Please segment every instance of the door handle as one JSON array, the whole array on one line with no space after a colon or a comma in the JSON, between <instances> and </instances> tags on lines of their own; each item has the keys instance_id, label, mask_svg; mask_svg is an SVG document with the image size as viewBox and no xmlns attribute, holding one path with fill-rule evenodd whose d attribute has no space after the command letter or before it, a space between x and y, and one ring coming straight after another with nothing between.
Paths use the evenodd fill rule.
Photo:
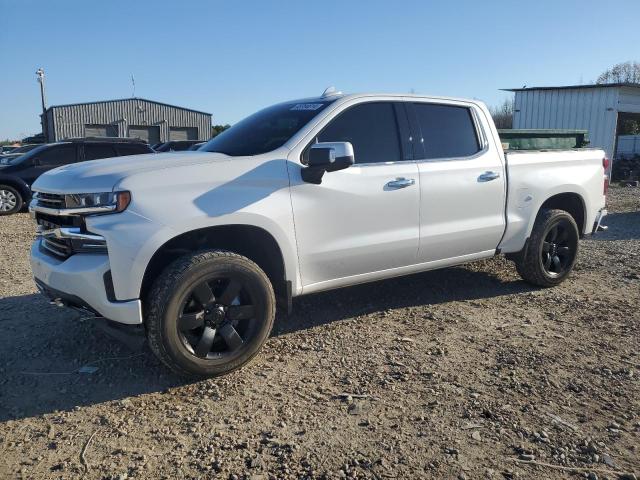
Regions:
<instances>
[{"instance_id":1,"label":"door handle","mask_svg":"<svg viewBox=\"0 0 640 480\"><path fill-rule=\"evenodd\" d=\"M398 189L405 188L407 187L415 184L415 180L411 178L411 179L401 177L391 181L390 181L385 185L387 188L394 189Z\"/></svg>"},{"instance_id":2,"label":"door handle","mask_svg":"<svg viewBox=\"0 0 640 480\"><path fill-rule=\"evenodd\" d=\"M496 179L500 177L500 174L496 172L491 171L487 171L482 174L478 177L478 182L488 182Z\"/></svg>"}]
</instances>

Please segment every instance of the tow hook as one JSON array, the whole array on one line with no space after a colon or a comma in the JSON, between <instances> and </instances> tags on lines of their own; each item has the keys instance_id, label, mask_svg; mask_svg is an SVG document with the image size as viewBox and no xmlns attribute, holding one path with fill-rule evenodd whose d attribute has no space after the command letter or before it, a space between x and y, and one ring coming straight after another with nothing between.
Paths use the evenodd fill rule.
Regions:
<instances>
[{"instance_id":1,"label":"tow hook","mask_svg":"<svg viewBox=\"0 0 640 480\"><path fill-rule=\"evenodd\" d=\"M602 225L598 225L597 227L597 231L599 232L606 231L608 230L608 226Z\"/></svg>"}]
</instances>

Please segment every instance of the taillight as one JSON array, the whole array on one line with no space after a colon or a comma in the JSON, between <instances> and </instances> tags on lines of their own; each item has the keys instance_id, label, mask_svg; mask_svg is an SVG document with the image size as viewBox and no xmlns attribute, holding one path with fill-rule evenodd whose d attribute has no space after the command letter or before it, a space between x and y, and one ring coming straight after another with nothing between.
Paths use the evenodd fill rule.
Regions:
<instances>
[{"instance_id":1,"label":"taillight","mask_svg":"<svg viewBox=\"0 0 640 480\"><path fill-rule=\"evenodd\" d=\"M604 171L604 180L603 191L603 195L606 196L608 192L609 183L608 170L609 172L610 161L607 157L603 157L602 163Z\"/></svg>"}]
</instances>

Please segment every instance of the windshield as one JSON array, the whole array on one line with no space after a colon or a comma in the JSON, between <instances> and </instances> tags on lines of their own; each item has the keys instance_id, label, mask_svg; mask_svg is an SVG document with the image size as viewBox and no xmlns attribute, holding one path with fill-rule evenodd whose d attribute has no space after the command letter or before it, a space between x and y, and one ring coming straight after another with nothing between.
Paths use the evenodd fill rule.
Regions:
<instances>
[{"instance_id":1,"label":"windshield","mask_svg":"<svg viewBox=\"0 0 640 480\"><path fill-rule=\"evenodd\" d=\"M0 165L14 165L21 162L23 157L25 153L30 151L41 145L36 144L34 145L26 145L19 147L15 149L10 152L0 155Z\"/></svg>"},{"instance_id":2,"label":"windshield","mask_svg":"<svg viewBox=\"0 0 640 480\"><path fill-rule=\"evenodd\" d=\"M292 102L275 105L264 109L244 119L218 135L202 146L199 150L204 151L221 153L231 156L248 156L257 155L275 150L285 143L313 118L335 99L327 100L322 101Z\"/></svg>"},{"instance_id":3,"label":"windshield","mask_svg":"<svg viewBox=\"0 0 640 480\"><path fill-rule=\"evenodd\" d=\"M49 144L43 144L39 145L30 145L27 152L20 154L16 155L15 156L13 152L7 156L10 158L0 158L0 164L13 165L21 163L27 159L34 157L37 153L43 150L47 149Z\"/></svg>"}]
</instances>

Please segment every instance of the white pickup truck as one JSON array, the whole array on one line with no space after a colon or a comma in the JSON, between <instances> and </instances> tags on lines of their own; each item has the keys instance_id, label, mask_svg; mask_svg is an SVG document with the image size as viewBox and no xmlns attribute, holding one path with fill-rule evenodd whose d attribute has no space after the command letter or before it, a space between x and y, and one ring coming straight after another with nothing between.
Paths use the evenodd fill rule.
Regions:
<instances>
[{"instance_id":1,"label":"white pickup truck","mask_svg":"<svg viewBox=\"0 0 640 480\"><path fill-rule=\"evenodd\" d=\"M224 374L245 364L257 354L271 332L277 305L290 310L292 297L507 254L525 280L539 286L555 286L566 278L576 261L580 236L596 231L605 213L607 159L598 149L505 153L486 106L478 101L408 95L365 94L349 95L329 91L318 97L286 102L263 109L241 121L194 152L131 156L64 166L42 175L34 184L35 197L29 208L40 229L31 251L32 270L39 289L57 304L81 308L117 323L144 326L151 349L168 366L182 375L205 376Z\"/></svg>"}]
</instances>

